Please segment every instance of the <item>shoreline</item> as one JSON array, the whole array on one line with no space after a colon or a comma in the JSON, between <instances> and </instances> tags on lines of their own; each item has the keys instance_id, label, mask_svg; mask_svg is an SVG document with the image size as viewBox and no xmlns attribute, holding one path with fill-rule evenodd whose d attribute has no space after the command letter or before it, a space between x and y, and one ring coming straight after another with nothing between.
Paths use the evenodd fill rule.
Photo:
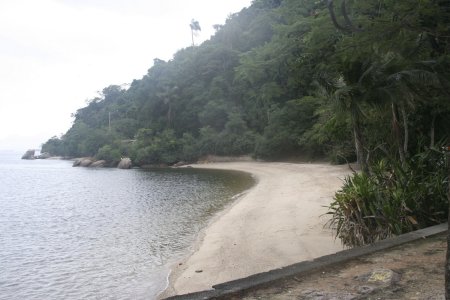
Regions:
<instances>
[{"instance_id":1,"label":"shoreline","mask_svg":"<svg viewBox=\"0 0 450 300\"><path fill-rule=\"evenodd\" d=\"M292 264L302 261L337 252L344 248L333 238L331 230L323 228L329 218L325 214L335 192L341 187L343 178L351 172L347 166L335 166L324 163L308 163L228 162L216 163L198 164L189 167L241 171L249 173L255 178L255 184L214 217L200 234L189 256L171 267L168 286L159 298L210 289L213 285Z\"/></svg>"},{"instance_id":2,"label":"shoreline","mask_svg":"<svg viewBox=\"0 0 450 300\"><path fill-rule=\"evenodd\" d=\"M257 186L259 182L258 178L253 174L249 172L230 168L218 168L214 166L218 164L217 162L210 162L206 163L199 163L186 165L178 168L187 168L208 169L218 169L226 171L236 171L245 173L251 176L254 182L249 188L233 196L228 204L221 210L215 213L207 223L198 233L194 243L189 249L188 253L182 258L169 264L170 268L169 273L166 279L166 286L164 290L159 293L157 299L164 299L167 297L173 296L177 293L174 288L174 282L181 274L183 267L187 262L200 248L206 235L206 230L215 223L235 206L246 194Z\"/></svg>"}]
</instances>

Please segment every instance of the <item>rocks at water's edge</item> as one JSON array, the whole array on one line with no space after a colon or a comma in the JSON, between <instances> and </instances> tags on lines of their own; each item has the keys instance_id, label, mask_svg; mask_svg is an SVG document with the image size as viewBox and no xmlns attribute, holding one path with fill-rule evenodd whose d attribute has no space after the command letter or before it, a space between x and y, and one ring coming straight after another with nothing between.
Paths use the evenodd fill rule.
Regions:
<instances>
[{"instance_id":1,"label":"rocks at water's edge","mask_svg":"<svg viewBox=\"0 0 450 300\"><path fill-rule=\"evenodd\" d=\"M29 149L31 150L27 150L25 154L20 158L23 159L31 160L36 158L35 155L35 150L33 149Z\"/></svg>"},{"instance_id":2,"label":"rocks at water's edge","mask_svg":"<svg viewBox=\"0 0 450 300\"><path fill-rule=\"evenodd\" d=\"M100 160L96 161L89 165L89 167L96 167L98 168L105 167L105 166L107 162L104 160Z\"/></svg>"},{"instance_id":3,"label":"rocks at water's edge","mask_svg":"<svg viewBox=\"0 0 450 300\"><path fill-rule=\"evenodd\" d=\"M117 167L120 169L130 169L132 165L132 162L130 158L122 158Z\"/></svg>"},{"instance_id":4,"label":"rocks at water's edge","mask_svg":"<svg viewBox=\"0 0 450 300\"><path fill-rule=\"evenodd\" d=\"M104 160L95 160L94 158L90 157L86 157L82 158L79 158L75 159L72 166L75 167L89 167L94 168L109 167L113 166L111 164ZM132 166L132 162L130 158L122 158L118 165L117 164L117 168L124 169L130 169Z\"/></svg>"},{"instance_id":5,"label":"rocks at water's edge","mask_svg":"<svg viewBox=\"0 0 450 300\"><path fill-rule=\"evenodd\" d=\"M31 160L36 159L47 159L51 157L50 153L44 152L37 156L35 156L35 150L33 149L28 149L25 154L20 158L25 159Z\"/></svg>"},{"instance_id":6,"label":"rocks at water's edge","mask_svg":"<svg viewBox=\"0 0 450 300\"><path fill-rule=\"evenodd\" d=\"M97 160L92 157L84 157L75 159L72 166L75 167L89 167L93 168L112 167L116 167L120 169L130 169L133 167L133 163L131 159L127 157L122 158L118 164L111 162L103 160ZM143 169L161 168L176 167L174 168L181 167L189 167L187 162L180 161L172 165L164 164L141 165L137 166Z\"/></svg>"},{"instance_id":7,"label":"rocks at water's edge","mask_svg":"<svg viewBox=\"0 0 450 300\"><path fill-rule=\"evenodd\" d=\"M76 167L80 166L81 160L81 158L77 158L79 159L75 159L72 165L72 167Z\"/></svg>"},{"instance_id":8,"label":"rocks at water's edge","mask_svg":"<svg viewBox=\"0 0 450 300\"><path fill-rule=\"evenodd\" d=\"M83 167L89 167L94 161L95 160L88 158L83 159L80 163L80 166Z\"/></svg>"},{"instance_id":9,"label":"rocks at water's edge","mask_svg":"<svg viewBox=\"0 0 450 300\"><path fill-rule=\"evenodd\" d=\"M93 158L85 157L83 158L79 158L75 160L72 166L75 167L81 166L82 167L87 167L91 165L94 161L94 159Z\"/></svg>"}]
</instances>

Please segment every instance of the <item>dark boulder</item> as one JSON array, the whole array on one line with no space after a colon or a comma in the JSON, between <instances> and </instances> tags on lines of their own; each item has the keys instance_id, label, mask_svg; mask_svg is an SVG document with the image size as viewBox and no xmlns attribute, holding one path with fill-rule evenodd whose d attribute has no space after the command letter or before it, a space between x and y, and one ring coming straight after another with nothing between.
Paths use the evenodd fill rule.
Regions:
<instances>
[{"instance_id":1,"label":"dark boulder","mask_svg":"<svg viewBox=\"0 0 450 300\"><path fill-rule=\"evenodd\" d=\"M25 154L20 158L23 159L31 160L36 158L35 155L35 150L31 149L29 150L27 150Z\"/></svg>"}]
</instances>

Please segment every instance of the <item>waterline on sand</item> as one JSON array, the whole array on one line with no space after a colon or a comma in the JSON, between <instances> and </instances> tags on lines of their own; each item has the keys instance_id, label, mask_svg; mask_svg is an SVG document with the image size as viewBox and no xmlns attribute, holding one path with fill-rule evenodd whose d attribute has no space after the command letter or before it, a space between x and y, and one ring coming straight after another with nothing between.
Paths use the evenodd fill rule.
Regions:
<instances>
[{"instance_id":1,"label":"waterline on sand","mask_svg":"<svg viewBox=\"0 0 450 300\"><path fill-rule=\"evenodd\" d=\"M333 166L326 164L308 164L245 162L232 162L194 165L195 168L208 168L245 171L253 174L258 183L230 206L204 230L203 237L194 253L181 264L175 265L170 276L170 286L162 296L186 293L208 289L215 284L240 278L343 250L341 245L334 238L331 231L323 227L327 220L325 214L335 192L341 186L343 178L350 173L346 166Z\"/></svg>"}]
</instances>

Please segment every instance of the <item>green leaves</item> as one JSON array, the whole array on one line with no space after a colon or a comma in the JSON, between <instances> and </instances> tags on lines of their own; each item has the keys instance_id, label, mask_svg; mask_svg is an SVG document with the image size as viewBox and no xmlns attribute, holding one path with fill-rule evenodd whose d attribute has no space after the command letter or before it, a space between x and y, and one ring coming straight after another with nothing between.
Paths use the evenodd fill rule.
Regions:
<instances>
[{"instance_id":1,"label":"green leaves","mask_svg":"<svg viewBox=\"0 0 450 300\"><path fill-rule=\"evenodd\" d=\"M448 183L447 171L444 154L432 149L426 149L407 159L403 165L395 161L383 159L372 165L371 175L357 173L345 179L342 189L335 194L335 199L329 207L329 212L332 216L331 225L336 229L336 236L340 238L343 244L350 247L365 245L391 236L397 235L417 229L445 222L448 209L446 190Z\"/></svg>"},{"instance_id":2,"label":"green leaves","mask_svg":"<svg viewBox=\"0 0 450 300\"><path fill-rule=\"evenodd\" d=\"M170 165L179 161L182 148L180 142L176 137L173 130L167 129L160 133L155 133L155 135L151 129L140 129L137 135L136 140L133 144L132 155L131 157L134 162L139 165L152 164L159 164L161 163Z\"/></svg>"},{"instance_id":3,"label":"green leaves","mask_svg":"<svg viewBox=\"0 0 450 300\"><path fill-rule=\"evenodd\" d=\"M450 124L450 87L449 10L442 2L429 0L419 2L385 0L345 1L345 13L341 8L345 0L334 0L334 13L338 23L352 29L343 31L335 27L325 0L254 1L251 6L229 17L223 26L216 26L217 32L211 39L198 46L179 49L169 61L154 58L152 66L142 78L134 80L130 86L112 85L105 88L84 107L76 111L73 127L58 139L50 139L43 147L65 156L109 155L113 148L123 154L129 150L122 141L133 141L134 157L143 162L170 162L176 160L194 160L204 154L236 155L249 154L268 159L314 154L337 163L352 162L357 157L372 168L378 160L388 156L394 160L415 155L419 144L433 145L436 141L448 139ZM190 25L193 32L200 29L200 24L193 19Z\"/></svg>"}]
</instances>

